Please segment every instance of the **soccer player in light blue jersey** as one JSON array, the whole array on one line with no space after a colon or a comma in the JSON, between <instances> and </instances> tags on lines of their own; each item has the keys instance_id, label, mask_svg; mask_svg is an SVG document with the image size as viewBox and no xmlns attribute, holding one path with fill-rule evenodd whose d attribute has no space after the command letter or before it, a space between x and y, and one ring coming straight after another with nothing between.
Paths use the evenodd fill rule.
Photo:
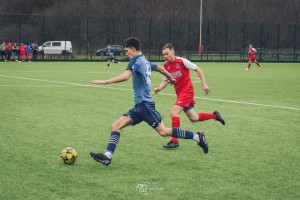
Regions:
<instances>
[{"instance_id":1,"label":"soccer player in light blue jersey","mask_svg":"<svg viewBox=\"0 0 300 200\"><path fill-rule=\"evenodd\" d=\"M115 51L112 49L110 44L108 44L107 49L107 57L108 55L107 60L108 58L107 63L106 69L108 69L110 66L110 62L115 63L121 64L120 63L119 61L115 61L114 58L115 60Z\"/></svg>"},{"instance_id":2,"label":"soccer player in light blue jersey","mask_svg":"<svg viewBox=\"0 0 300 200\"><path fill-rule=\"evenodd\" d=\"M131 59L126 69L122 74L107 80L93 80L92 83L97 84L109 84L126 81L132 76L132 80L134 95L135 106L112 124L112 129L110 138L108 142L106 153L90 153L94 160L108 166L111 162L112 157L120 138L120 133L122 129L130 125L133 126L143 121L147 123L158 132L161 136L166 137L166 136L180 138L195 140L205 153L208 153L208 145L204 133L200 131L194 132L189 131L178 128L168 128L163 124L161 115L159 113L155 108L155 103L150 95L151 89L151 72L156 71L164 75L168 80L170 84L175 83L175 79L163 68L155 64L148 61L141 52L141 45L139 39L133 37L127 38L124 43L125 53Z\"/></svg>"}]
</instances>

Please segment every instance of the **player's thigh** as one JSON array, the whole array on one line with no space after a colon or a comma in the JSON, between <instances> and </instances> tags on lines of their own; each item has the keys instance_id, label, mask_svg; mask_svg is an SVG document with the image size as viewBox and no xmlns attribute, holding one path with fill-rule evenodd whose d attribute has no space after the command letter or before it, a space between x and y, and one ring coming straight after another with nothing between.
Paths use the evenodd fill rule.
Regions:
<instances>
[{"instance_id":1,"label":"player's thigh","mask_svg":"<svg viewBox=\"0 0 300 200\"><path fill-rule=\"evenodd\" d=\"M155 128L162 122L162 118L160 114L155 108L155 103L153 102L143 102L145 103L138 104L137 109L137 113L142 117L143 121L144 121L150 125L151 127Z\"/></svg>"},{"instance_id":2,"label":"player's thigh","mask_svg":"<svg viewBox=\"0 0 300 200\"><path fill-rule=\"evenodd\" d=\"M199 118L198 113L197 114L193 108L191 109L189 109L189 110L185 112L187 116L190 120L190 121L194 122L198 121Z\"/></svg>"},{"instance_id":3,"label":"player's thigh","mask_svg":"<svg viewBox=\"0 0 300 200\"><path fill-rule=\"evenodd\" d=\"M155 129L160 135L164 137L168 136L172 136L172 128L169 128L165 127L164 123L162 121Z\"/></svg>"},{"instance_id":4,"label":"player's thigh","mask_svg":"<svg viewBox=\"0 0 300 200\"><path fill-rule=\"evenodd\" d=\"M119 131L123 128L131 124L131 118L126 115L124 115L114 122L113 121L112 127L112 131Z\"/></svg>"},{"instance_id":5,"label":"player's thigh","mask_svg":"<svg viewBox=\"0 0 300 200\"><path fill-rule=\"evenodd\" d=\"M170 114L171 116L172 117L179 116L179 115L184 108L178 105L174 105L172 109Z\"/></svg>"}]
</instances>

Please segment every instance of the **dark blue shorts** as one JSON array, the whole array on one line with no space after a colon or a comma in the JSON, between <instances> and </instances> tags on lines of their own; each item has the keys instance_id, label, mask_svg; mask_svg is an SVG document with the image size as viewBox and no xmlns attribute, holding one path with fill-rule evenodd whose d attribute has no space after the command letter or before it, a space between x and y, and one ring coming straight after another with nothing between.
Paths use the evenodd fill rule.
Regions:
<instances>
[{"instance_id":1,"label":"dark blue shorts","mask_svg":"<svg viewBox=\"0 0 300 200\"><path fill-rule=\"evenodd\" d=\"M128 111L125 115L131 118L132 122L132 126L133 126L143 121L144 121L150 125L151 127L156 128L162 121L161 115L155 110L155 103L153 102L141 102L143 103L136 104L135 107Z\"/></svg>"},{"instance_id":2,"label":"dark blue shorts","mask_svg":"<svg viewBox=\"0 0 300 200\"><path fill-rule=\"evenodd\" d=\"M110 62L114 60L114 56L108 56L108 61L110 61Z\"/></svg>"}]
</instances>

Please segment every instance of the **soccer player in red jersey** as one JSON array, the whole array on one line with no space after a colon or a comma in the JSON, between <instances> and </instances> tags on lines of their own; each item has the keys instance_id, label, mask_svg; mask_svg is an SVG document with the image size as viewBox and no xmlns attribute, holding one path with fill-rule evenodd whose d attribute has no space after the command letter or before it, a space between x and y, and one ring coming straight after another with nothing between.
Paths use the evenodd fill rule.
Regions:
<instances>
[{"instance_id":1,"label":"soccer player in red jersey","mask_svg":"<svg viewBox=\"0 0 300 200\"><path fill-rule=\"evenodd\" d=\"M195 64L184 58L178 57L175 56L174 48L171 43L167 43L162 49L162 53L165 60L164 67L176 80L174 86L177 96L175 103L171 111L172 123L172 128L180 127L180 119L179 115L183 110L191 122L197 122L212 119L219 121L225 126L225 122L217 110L212 113L203 113L205 112L196 113L194 109L194 103L195 105L194 96L194 91L193 84L190 77L190 70L195 71L198 75L201 81L203 89L206 95L210 93L210 89L206 83L203 71ZM178 139L173 137L172 137L171 141L162 147L169 149L179 147ZM169 84L167 80L164 76L163 80L158 88L154 88L154 92L157 94L162 90Z\"/></svg>"},{"instance_id":2,"label":"soccer player in red jersey","mask_svg":"<svg viewBox=\"0 0 300 200\"><path fill-rule=\"evenodd\" d=\"M245 70L247 71L250 70L251 63L254 62L255 62L255 63L259 68L261 71L262 67L257 61L255 53L257 52L255 48L252 47L252 44L249 44L249 48L248 52L250 57L249 59L248 66Z\"/></svg>"},{"instance_id":3,"label":"soccer player in red jersey","mask_svg":"<svg viewBox=\"0 0 300 200\"><path fill-rule=\"evenodd\" d=\"M7 54L7 61L10 62L11 62L11 58L13 47L11 43L10 43L6 46Z\"/></svg>"},{"instance_id":4,"label":"soccer player in red jersey","mask_svg":"<svg viewBox=\"0 0 300 200\"><path fill-rule=\"evenodd\" d=\"M26 47L22 42L21 45L19 47L20 57L22 62L24 62L25 61Z\"/></svg>"}]
</instances>

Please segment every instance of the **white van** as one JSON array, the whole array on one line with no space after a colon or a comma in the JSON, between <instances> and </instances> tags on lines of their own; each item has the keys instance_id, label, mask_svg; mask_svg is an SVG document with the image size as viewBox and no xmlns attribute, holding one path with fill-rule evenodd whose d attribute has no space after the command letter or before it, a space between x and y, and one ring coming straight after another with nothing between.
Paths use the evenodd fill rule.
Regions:
<instances>
[{"instance_id":1,"label":"white van","mask_svg":"<svg viewBox=\"0 0 300 200\"><path fill-rule=\"evenodd\" d=\"M72 45L70 41L48 41L43 44L43 45L38 47L39 49L39 51L43 51L45 55L46 54L60 54L65 55L67 53L72 53Z\"/></svg>"}]
</instances>

